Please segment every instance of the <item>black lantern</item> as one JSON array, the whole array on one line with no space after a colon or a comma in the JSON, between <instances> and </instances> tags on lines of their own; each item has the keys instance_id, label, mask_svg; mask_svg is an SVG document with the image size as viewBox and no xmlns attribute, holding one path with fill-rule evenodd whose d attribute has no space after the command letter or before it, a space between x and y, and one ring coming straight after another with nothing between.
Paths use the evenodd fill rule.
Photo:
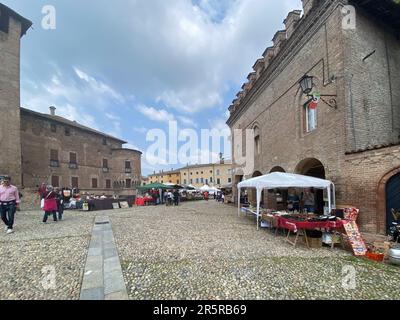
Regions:
<instances>
[{"instance_id":1,"label":"black lantern","mask_svg":"<svg viewBox=\"0 0 400 320\"><path fill-rule=\"evenodd\" d=\"M299 83L301 87L303 93L307 95L310 94L313 88L313 77L311 76L305 75L300 81Z\"/></svg>"}]
</instances>

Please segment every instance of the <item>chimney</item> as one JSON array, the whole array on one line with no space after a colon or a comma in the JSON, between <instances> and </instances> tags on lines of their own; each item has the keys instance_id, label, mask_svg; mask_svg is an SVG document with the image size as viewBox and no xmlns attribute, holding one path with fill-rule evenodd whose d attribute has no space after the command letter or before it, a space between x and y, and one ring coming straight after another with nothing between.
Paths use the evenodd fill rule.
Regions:
<instances>
[{"instance_id":1,"label":"chimney","mask_svg":"<svg viewBox=\"0 0 400 320\"><path fill-rule=\"evenodd\" d=\"M49 110L50 108L50 114L51 116L55 116L56 107L52 106L50 106Z\"/></svg>"},{"instance_id":2,"label":"chimney","mask_svg":"<svg viewBox=\"0 0 400 320\"><path fill-rule=\"evenodd\" d=\"M307 16L311 9L313 8L315 0L302 0L302 1L304 16Z\"/></svg>"},{"instance_id":3,"label":"chimney","mask_svg":"<svg viewBox=\"0 0 400 320\"><path fill-rule=\"evenodd\" d=\"M290 12L287 17L284 21L284 23L286 27L287 38L289 39L295 30L297 25L297 24L301 18L301 10L295 10L291 12Z\"/></svg>"}]
</instances>

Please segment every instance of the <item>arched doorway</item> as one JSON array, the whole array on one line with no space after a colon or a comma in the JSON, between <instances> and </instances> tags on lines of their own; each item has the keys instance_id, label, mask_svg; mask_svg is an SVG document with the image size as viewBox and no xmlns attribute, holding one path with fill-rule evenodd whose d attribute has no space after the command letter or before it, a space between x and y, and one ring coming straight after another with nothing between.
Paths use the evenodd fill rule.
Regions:
<instances>
[{"instance_id":1,"label":"arched doorway","mask_svg":"<svg viewBox=\"0 0 400 320\"><path fill-rule=\"evenodd\" d=\"M390 178L386 184L386 188L385 192L386 196L386 232L389 233L389 230L395 220L393 215L392 212L393 208L396 212L400 212L400 173L398 173Z\"/></svg>"},{"instance_id":2,"label":"arched doorway","mask_svg":"<svg viewBox=\"0 0 400 320\"><path fill-rule=\"evenodd\" d=\"M248 193L249 202L252 206L256 206L257 204L257 194L255 189L251 189L247 191ZM252 178L258 177L263 175L262 174L260 171L255 171L252 176ZM261 205L264 205L264 191L261 196Z\"/></svg>"},{"instance_id":3,"label":"arched doorway","mask_svg":"<svg viewBox=\"0 0 400 320\"><path fill-rule=\"evenodd\" d=\"M279 172L283 173L287 172L282 168L283 167L277 166L273 168L272 168L270 172L270 173Z\"/></svg>"},{"instance_id":4,"label":"arched doorway","mask_svg":"<svg viewBox=\"0 0 400 320\"><path fill-rule=\"evenodd\" d=\"M296 173L300 174L314 177L322 179L326 179L325 170L324 166L320 160L313 158L303 159L297 166L296 169Z\"/></svg>"},{"instance_id":5,"label":"arched doorway","mask_svg":"<svg viewBox=\"0 0 400 320\"><path fill-rule=\"evenodd\" d=\"M297 166L296 169L296 173L299 174L308 176L322 179L326 179L326 173L325 168L321 161L317 159L313 158L303 159ZM324 197L324 190L314 190L315 198L315 210L317 214L324 214L324 208L325 204Z\"/></svg>"}]
</instances>

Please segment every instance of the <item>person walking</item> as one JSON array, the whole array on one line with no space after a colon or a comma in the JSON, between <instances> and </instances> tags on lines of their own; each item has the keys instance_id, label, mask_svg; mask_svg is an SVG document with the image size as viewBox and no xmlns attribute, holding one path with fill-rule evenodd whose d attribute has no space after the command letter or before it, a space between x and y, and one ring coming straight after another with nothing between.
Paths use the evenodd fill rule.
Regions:
<instances>
[{"instance_id":1,"label":"person walking","mask_svg":"<svg viewBox=\"0 0 400 320\"><path fill-rule=\"evenodd\" d=\"M175 206L179 206L179 199L180 195L178 190L176 190L178 189L174 190L173 194L174 204Z\"/></svg>"},{"instance_id":2,"label":"person walking","mask_svg":"<svg viewBox=\"0 0 400 320\"><path fill-rule=\"evenodd\" d=\"M63 195L59 188L55 188L56 198L57 206L58 220L60 221L63 219L64 205Z\"/></svg>"},{"instance_id":3,"label":"person walking","mask_svg":"<svg viewBox=\"0 0 400 320\"><path fill-rule=\"evenodd\" d=\"M9 235L15 231L13 229L14 225L15 215L17 208L19 208L20 201L19 192L16 186L11 185L11 177L5 176L2 181L0 187L0 205L1 217L5 225L5 230Z\"/></svg>"},{"instance_id":4,"label":"person walking","mask_svg":"<svg viewBox=\"0 0 400 320\"><path fill-rule=\"evenodd\" d=\"M44 199L44 206L43 208L44 212L43 223L47 223L48 217L52 213L53 217L54 222L57 222L57 209L58 211L57 204L57 194L53 191L53 187L49 185L49 186L46 187L46 193Z\"/></svg>"}]
</instances>

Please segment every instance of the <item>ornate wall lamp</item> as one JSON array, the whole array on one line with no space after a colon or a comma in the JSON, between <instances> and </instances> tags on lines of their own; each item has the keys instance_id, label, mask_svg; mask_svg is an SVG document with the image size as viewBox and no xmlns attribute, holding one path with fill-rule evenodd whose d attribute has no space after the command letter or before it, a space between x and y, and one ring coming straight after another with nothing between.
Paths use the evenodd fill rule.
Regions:
<instances>
[{"instance_id":1,"label":"ornate wall lamp","mask_svg":"<svg viewBox=\"0 0 400 320\"><path fill-rule=\"evenodd\" d=\"M313 77L308 75L304 75L299 82L300 88L301 86L302 91L307 97L314 98L314 94L311 94L312 91L314 86L313 81ZM337 95L328 95L320 94L320 99L326 104L330 107L336 109L338 108L336 99ZM323 98L324 97L328 97L329 99L328 101Z\"/></svg>"}]
</instances>

